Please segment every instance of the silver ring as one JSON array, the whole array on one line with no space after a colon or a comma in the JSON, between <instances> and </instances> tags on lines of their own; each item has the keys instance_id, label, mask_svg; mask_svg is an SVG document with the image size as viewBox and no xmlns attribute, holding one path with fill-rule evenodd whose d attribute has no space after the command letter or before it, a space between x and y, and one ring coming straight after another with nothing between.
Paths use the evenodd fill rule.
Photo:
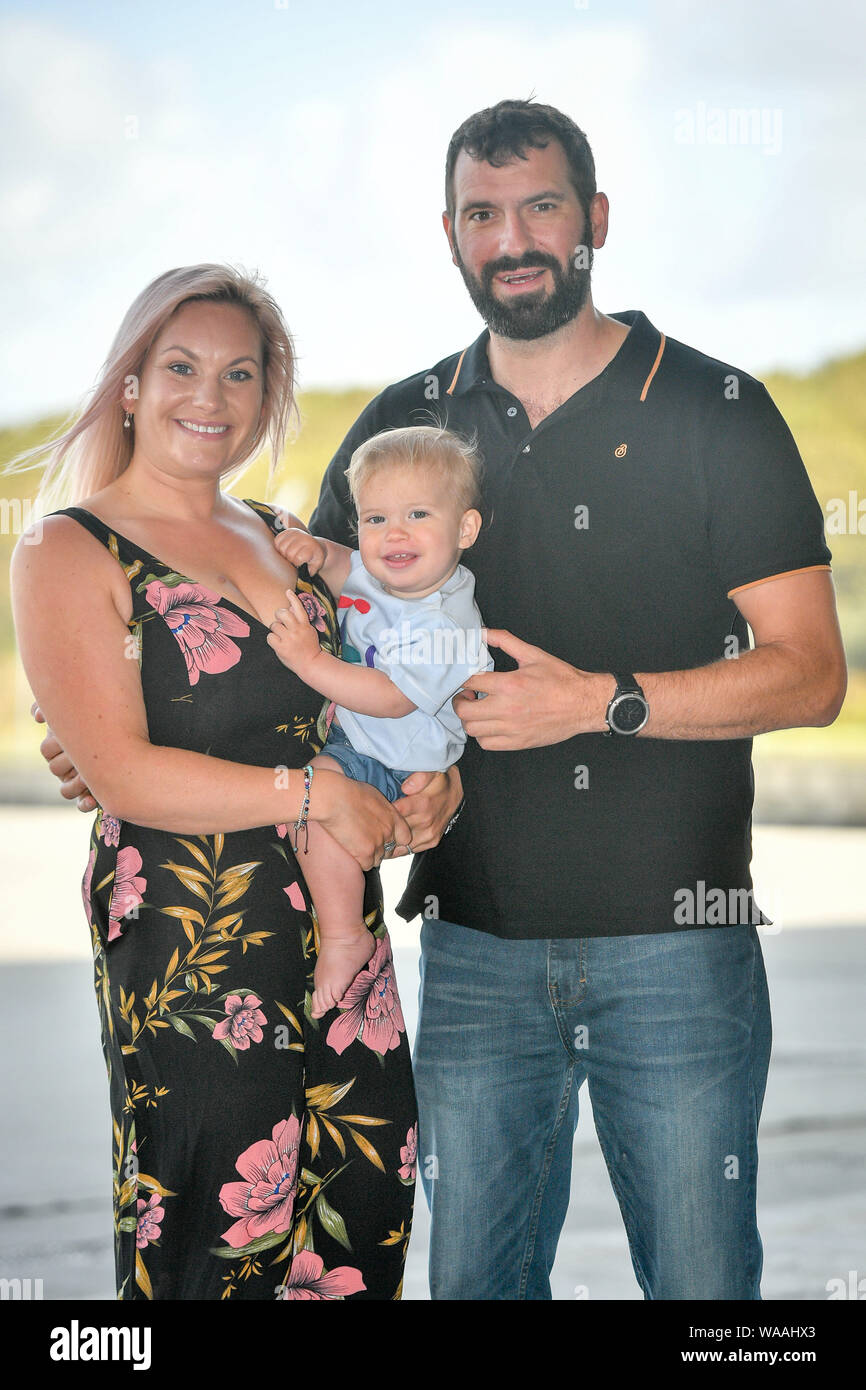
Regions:
<instances>
[{"instance_id":1,"label":"silver ring","mask_svg":"<svg viewBox=\"0 0 866 1390\"><path fill-rule=\"evenodd\" d=\"M396 847L396 841L392 840L385 844L383 853L385 857L390 854Z\"/></svg>"}]
</instances>

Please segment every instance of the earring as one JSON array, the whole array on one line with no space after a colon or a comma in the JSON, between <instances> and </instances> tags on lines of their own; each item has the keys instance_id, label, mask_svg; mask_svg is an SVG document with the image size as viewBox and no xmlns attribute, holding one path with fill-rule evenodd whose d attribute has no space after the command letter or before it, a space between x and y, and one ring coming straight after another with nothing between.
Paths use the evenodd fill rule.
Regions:
<instances>
[{"instance_id":1,"label":"earring","mask_svg":"<svg viewBox=\"0 0 866 1390\"><path fill-rule=\"evenodd\" d=\"M124 423L123 427L126 429L130 429L133 421L133 413L124 410Z\"/></svg>"}]
</instances>

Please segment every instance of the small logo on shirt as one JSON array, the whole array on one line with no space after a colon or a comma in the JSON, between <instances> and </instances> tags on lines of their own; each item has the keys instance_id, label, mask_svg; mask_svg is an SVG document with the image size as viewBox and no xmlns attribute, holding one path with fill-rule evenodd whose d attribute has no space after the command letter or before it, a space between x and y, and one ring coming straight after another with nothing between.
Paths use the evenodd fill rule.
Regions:
<instances>
[{"instance_id":1,"label":"small logo on shirt","mask_svg":"<svg viewBox=\"0 0 866 1390\"><path fill-rule=\"evenodd\" d=\"M627 452L627 444L623 442L614 450L615 457L619 459L624 457Z\"/></svg>"},{"instance_id":2,"label":"small logo on shirt","mask_svg":"<svg viewBox=\"0 0 866 1390\"><path fill-rule=\"evenodd\" d=\"M361 613L366 615L370 610L370 605L368 601L362 598L352 598L344 594L338 598L338 609L344 609L354 607Z\"/></svg>"},{"instance_id":3,"label":"small logo on shirt","mask_svg":"<svg viewBox=\"0 0 866 1390\"><path fill-rule=\"evenodd\" d=\"M348 615L348 610L354 607L361 615L366 615L370 610L370 603L362 598L353 598L344 594L338 598L338 609L341 613L338 622L341 640L341 659L349 663L365 665L370 668L375 667L374 658L376 654L376 649L374 645L368 645L363 655L352 645L346 639L346 622Z\"/></svg>"}]
</instances>

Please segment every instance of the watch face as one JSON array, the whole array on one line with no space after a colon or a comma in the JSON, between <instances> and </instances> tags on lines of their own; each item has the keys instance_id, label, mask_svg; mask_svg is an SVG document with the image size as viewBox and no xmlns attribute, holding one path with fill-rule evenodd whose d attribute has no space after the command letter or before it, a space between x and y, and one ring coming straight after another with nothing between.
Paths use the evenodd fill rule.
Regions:
<instances>
[{"instance_id":1,"label":"watch face","mask_svg":"<svg viewBox=\"0 0 866 1390\"><path fill-rule=\"evenodd\" d=\"M610 721L618 732L625 733L633 733L639 730L646 721L648 714L647 706L644 700L634 695L624 695L617 700L611 711Z\"/></svg>"}]
</instances>

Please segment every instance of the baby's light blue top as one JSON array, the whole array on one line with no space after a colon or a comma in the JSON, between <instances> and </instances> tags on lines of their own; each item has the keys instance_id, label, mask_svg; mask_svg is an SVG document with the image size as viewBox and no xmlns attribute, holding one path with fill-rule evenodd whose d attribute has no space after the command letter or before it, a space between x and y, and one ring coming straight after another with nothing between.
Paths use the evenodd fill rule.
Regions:
<instances>
[{"instance_id":1,"label":"baby's light blue top","mask_svg":"<svg viewBox=\"0 0 866 1390\"><path fill-rule=\"evenodd\" d=\"M480 671L493 669L493 661L481 636L482 618L474 598L475 576L461 564L440 589L424 598L408 599L391 594L363 566L359 552L354 551L342 598L352 600L352 607L340 609L344 659L381 669L417 708L401 718L384 718L359 714L337 704L336 715L353 747L359 752L377 758L388 767L404 770L444 770L459 758L465 742L464 729L450 702L467 678Z\"/></svg>"}]
</instances>

